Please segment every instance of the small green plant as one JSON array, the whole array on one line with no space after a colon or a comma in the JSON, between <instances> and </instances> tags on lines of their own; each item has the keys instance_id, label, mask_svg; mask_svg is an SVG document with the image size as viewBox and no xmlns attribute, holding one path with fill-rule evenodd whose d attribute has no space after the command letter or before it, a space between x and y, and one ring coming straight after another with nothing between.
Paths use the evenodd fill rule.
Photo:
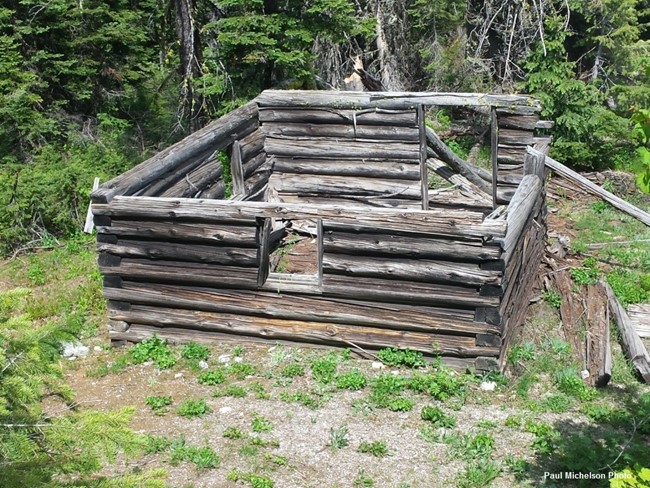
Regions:
<instances>
[{"instance_id":1,"label":"small green plant","mask_svg":"<svg viewBox=\"0 0 650 488\"><path fill-rule=\"evenodd\" d=\"M362 441L359 446L357 450L362 453L367 453L372 455L376 457L383 457L389 455L389 453L386 441L381 440L370 442Z\"/></svg>"},{"instance_id":2,"label":"small green plant","mask_svg":"<svg viewBox=\"0 0 650 488\"><path fill-rule=\"evenodd\" d=\"M275 486L274 482L269 478L265 476L254 474L248 474L244 476L245 480L249 482L250 486L253 488L274 488Z\"/></svg>"},{"instance_id":3,"label":"small green plant","mask_svg":"<svg viewBox=\"0 0 650 488\"><path fill-rule=\"evenodd\" d=\"M508 356L508 359L511 364L516 365L523 362L530 361L535 358L535 345L531 342L526 342L512 347Z\"/></svg>"},{"instance_id":4,"label":"small green plant","mask_svg":"<svg viewBox=\"0 0 650 488\"><path fill-rule=\"evenodd\" d=\"M165 452L173 443L172 439L162 436L155 436L147 435L145 438L145 448L144 450L146 454L152 454Z\"/></svg>"},{"instance_id":5,"label":"small green plant","mask_svg":"<svg viewBox=\"0 0 650 488\"><path fill-rule=\"evenodd\" d=\"M318 382L324 384L329 384L334 380L337 366L337 356L331 353L324 357L315 359L311 363L311 370L312 378Z\"/></svg>"},{"instance_id":6,"label":"small green plant","mask_svg":"<svg viewBox=\"0 0 650 488\"><path fill-rule=\"evenodd\" d=\"M596 266L596 261L590 261L591 258L587 258L583 264L583 267L577 268L571 268L570 273L574 282L579 285L586 285L584 286L595 284L599 277L600 273Z\"/></svg>"},{"instance_id":7,"label":"small green plant","mask_svg":"<svg viewBox=\"0 0 650 488\"><path fill-rule=\"evenodd\" d=\"M225 429L224 428L223 437L232 440L241 439L244 437L244 432L240 429L237 427L232 427L232 426Z\"/></svg>"},{"instance_id":8,"label":"small green plant","mask_svg":"<svg viewBox=\"0 0 650 488\"><path fill-rule=\"evenodd\" d=\"M353 488L373 488L375 485L373 479L366 474L364 469L359 469L357 476L353 482Z\"/></svg>"},{"instance_id":9,"label":"small green plant","mask_svg":"<svg viewBox=\"0 0 650 488\"><path fill-rule=\"evenodd\" d=\"M529 465L524 459L515 458L515 457L509 454L504 459L504 463L510 472L514 475L516 480L521 480L528 469Z\"/></svg>"},{"instance_id":10,"label":"small green plant","mask_svg":"<svg viewBox=\"0 0 650 488\"><path fill-rule=\"evenodd\" d=\"M330 428L330 439L329 446L334 450L338 450L343 448L349 445L348 434L348 427L344 425L337 428Z\"/></svg>"},{"instance_id":11,"label":"small green plant","mask_svg":"<svg viewBox=\"0 0 650 488\"><path fill-rule=\"evenodd\" d=\"M274 426L271 422L262 416L255 413L251 424L252 431L257 433L266 432L273 430Z\"/></svg>"},{"instance_id":12,"label":"small green plant","mask_svg":"<svg viewBox=\"0 0 650 488\"><path fill-rule=\"evenodd\" d=\"M456 486L459 488L482 488L491 485L491 482L497 478L501 472L501 466L496 462L486 458L482 458L474 461L466 467L464 471L459 474L456 480Z\"/></svg>"},{"instance_id":13,"label":"small green plant","mask_svg":"<svg viewBox=\"0 0 650 488\"><path fill-rule=\"evenodd\" d=\"M289 378L293 378L306 375L305 374L304 366L294 363L288 365L284 367L280 373L282 377Z\"/></svg>"},{"instance_id":14,"label":"small green plant","mask_svg":"<svg viewBox=\"0 0 650 488\"><path fill-rule=\"evenodd\" d=\"M586 386L581 378L575 368L565 368L555 372L554 378L556 385L559 391L573 397L583 401L587 401L595 399L597 395L597 391L594 388Z\"/></svg>"},{"instance_id":15,"label":"small green plant","mask_svg":"<svg viewBox=\"0 0 650 488\"><path fill-rule=\"evenodd\" d=\"M525 422L524 428L526 431L535 435L535 439L530 447L543 454L549 454L552 452L560 437L560 434L549 425L542 422L536 422L532 420Z\"/></svg>"},{"instance_id":16,"label":"small green plant","mask_svg":"<svg viewBox=\"0 0 650 488\"><path fill-rule=\"evenodd\" d=\"M169 411L168 406L172 404L172 398L168 396L150 396L145 399L146 404L150 406L153 412L157 415L163 415Z\"/></svg>"},{"instance_id":17,"label":"small green plant","mask_svg":"<svg viewBox=\"0 0 650 488\"><path fill-rule=\"evenodd\" d=\"M289 403L296 402L301 404L304 406L313 410L319 408L323 403L323 399L317 396L309 394L305 392L299 391L291 393L284 391L279 394L281 400Z\"/></svg>"},{"instance_id":18,"label":"small green plant","mask_svg":"<svg viewBox=\"0 0 650 488\"><path fill-rule=\"evenodd\" d=\"M550 411L554 413L563 413L569 410L574 404L573 400L564 394L554 394L544 399L536 405L542 411Z\"/></svg>"},{"instance_id":19,"label":"small green plant","mask_svg":"<svg viewBox=\"0 0 650 488\"><path fill-rule=\"evenodd\" d=\"M593 204L591 208L593 212L597 214L601 214L612 207L606 202L603 200L598 200Z\"/></svg>"},{"instance_id":20,"label":"small green plant","mask_svg":"<svg viewBox=\"0 0 650 488\"><path fill-rule=\"evenodd\" d=\"M206 415L210 411L209 407L206 402L204 398L198 399L200 400L186 399L180 403L177 409L177 413L182 416L189 418L196 417L200 417Z\"/></svg>"},{"instance_id":21,"label":"small green plant","mask_svg":"<svg viewBox=\"0 0 650 488\"><path fill-rule=\"evenodd\" d=\"M452 416L447 414L439 408L430 406L426 406L422 408L421 417L423 420L431 422L435 427L448 428L454 428L456 425L456 419Z\"/></svg>"},{"instance_id":22,"label":"small green plant","mask_svg":"<svg viewBox=\"0 0 650 488\"><path fill-rule=\"evenodd\" d=\"M562 298L561 294L554 290L545 290L543 294L543 298L548 304L557 309L561 308L562 302Z\"/></svg>"},{"instance_id":23,"label":"small green plant","mask_svg":"<svg viewBox=\"0 0 650 488\"><path fill-rule=\"evenodd\" d=\"M182 437L179 441L175 442L171 445L170 456L170 464L175 465L182 461L189 461L196 465L197 468L201 469L218 468L220 465L220 459L210 447L203 447L187 446L185 441Z\"/></svg>"},{"instance_id":24,"label":"small green plant","mask_svg":"<svg viewBox=\"0 0 650 488\"><path fill-rule=\"evenodd\" d=\"M243 355L244 349L241 345L238 345L234 347L232 352L235 357L239 357Z\"/></svg>"},{"instance_id":25,"label":"small green plant","mask_svg":"<svg viewBox=\"0 0 650 488\"><path fill-rule=\"evenodd\" d=\"M212 395L216 397L227 396L237 398L244 398L247 394L247 390L243 387L239 385L229 385L222 391L217 391Z\"/></svg>"},{"instance_id":26,"label":"small green plant","mask_svg":"<svg viewBox=\"0 0 650 488\"><path fill-rule=\"evenodd\" d=\"M370 401L381 408L386 408L394 398L406 388L406 381L400 377L389 373L387 374L383 374L375 378L371 383L371 388Z\"/></svg>"},{"instance_id":27,"label":"small green plant","mask_svg":"<svg viewBox=\"0 0 650 488\"><path fill-rule=\"evenodd\" d=\"M364 388L367 383L367 379L365 375L360 370L356 369L342 374L341 374L336 377L336 384L337 388L343 389L356 390L360 390Z\"/></svg>"},{"instance_id":28,"label":"small green plant","mask_svg":"<svg viewBox=\"0 0 650 488\"><path fill-rule=\"evenodd\" d=\"M487 458L493 453L495 442L493 437L487 433L483 432L479 432L478 434L474 435L469 434L451 435L445 439L445 442L450 445L453 453L469 461L480 458Z\"/></svg>"},{"instance_id":29,"label":"small green plant","mask_svg":"<svg viewBox=\"0 0 650 488\"><path fill-rule=\"evenodd\" d=\"M257 372L255 367L249 363L241 362L235 362L230 365L228 369L230 374L234 375L238 379L242 380L250 376L254 376Z\"/></svg>"},{"instance_id":30,"label":"small green plant","mask_svg":"<svg viewBox=\"0 0 650 488\"><path fill-rule=\"evenodd\" d=\"M221 384L225 381L225 376L222 370L214 370L212 371L207 371L202 373L198 375L197 380L199 383L204 384L209 386L213 386Z\"/></svg>"},{"instance_id":31,"label":"small green plant","mask_svg":"<svg viewBox=\"0 0 650 488\"><path fill-rule=\"evenodd\" d=\"M610 480L610 488L645 488L650 486L650 468L644 467L637 464L636 466L626 468L621 471L614 472L612 477ZM648 171L650 174L650 159L648 162ZM647 180L650 181L650 175Z\"/></svg>"},{"instance_id":32,"label":"small green plant","mask_svg":"<svg viewBox=\"0 0 650 488\"><path fill-rule=\"evenodd\" d=\"M412 410L414 404L412 400L408 398L402 397L398 397L392 399L388 401L387 407L390 411L399 412L406 412Z\"/></svg>"},{"instance_id":33,"label":"small green plant","mask_svg":"<svg viewBox=\"0 0 650 488\"><path fill-rule=\"evenodd\" d=\"M154 333L151 338L144 340L136 345L131 351L132 359L135 364L141 364L147 361L152 361L161 369L167 369L172 367L177 363L171 352L166 340L161 339Z\"/></svg>"},{"instance_id":34,"label":"small green plant","mask_svg":"<svg viewBox=\"0 0 650 488\"><path fill-rule=\"evenodd\" d=\"M251 390L255 393L255 397L256 399L267 400L270 398L270 394L266 391L263 385L260 382L256 382L251 385Z\"/></svg>"},{"instance_id":35,"label":"small green plant","mask_svg":"<svg viewBox=\"0 0 650 488\"><path fill-rule=\"evenodd\" d=\"M422 353L408 349L401 349L387 348L378 351L377 356L385 365L393 367L403 366L411 368L423 367L425 364Z\"/></svg>"},{"instance_id":36,"label":"small green plant","mask_svg":"<svg viewBox=\"0 0 650 488\"><path fill-rule=\"evenodd\" d=\"M183 346L181 350L181 355L184 359L193 360L206 360L209 356L210 352L208 347L198 344L194 342L190 342Z\"/></svg>"}]
</instances>

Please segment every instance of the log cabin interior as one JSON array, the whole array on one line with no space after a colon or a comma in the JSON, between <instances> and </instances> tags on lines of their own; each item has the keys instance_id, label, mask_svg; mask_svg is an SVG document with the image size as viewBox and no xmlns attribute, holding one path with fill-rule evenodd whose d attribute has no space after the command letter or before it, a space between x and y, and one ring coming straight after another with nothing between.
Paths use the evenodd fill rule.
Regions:
<instances>
[{"instance_id":1,"label":"log cabin interior","mask_svg":"<svg viewBox=\"0 0 650 488\"><path fill-rule=\"evenodd\" d=\"M550 124L539 119L540 104L529 96L438 93L385 93L270 90L102 186L91 195L105 296L108 300L110 337L115 341L138 341L156 334L171 341L261 341L334 346L370 351L388 347L414 349L458 368L486 371L502 368L510 336L523 321L544 245L546 223L544 159L526 149L531 145L545 154L551 140L536 133ZM466 107L486 117L490 133L492 170L476 168L457 159L425 123L425 112L433 107ZM433 178L443 179L445 187L430 185Z\"/></svg>"}]
</instances>

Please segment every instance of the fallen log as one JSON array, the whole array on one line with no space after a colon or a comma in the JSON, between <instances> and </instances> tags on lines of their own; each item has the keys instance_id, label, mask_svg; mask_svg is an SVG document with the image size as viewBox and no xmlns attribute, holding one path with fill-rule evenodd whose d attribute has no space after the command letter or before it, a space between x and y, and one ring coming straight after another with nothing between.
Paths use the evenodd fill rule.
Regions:
<instances>
[{"instance_id":1,"label":"fallen log","mask_svg":"<svg viewBox=\"0 0 650 488\"><path fill-rule=\"evenodd\" d=\"M616 208L640 221L650 227L650 214L629 203L590 181L569 168L546 155L545 162L546 166L573 183L606 201ZM545 156L541 152L529 147L526 152L540 157Z\"/></svg>"},{"instance_id":2,"label":"fallen log","mask_svg":"<svg viewBox=\"0 0 650 488\"><path fill-rule=\"evenodd\" d=\"M609 308L613 318L619 328L621 337L621 344L624 352L630 361L638 376L643 379L646 383L650 383L650 357L625 310L616 297L611 287L605 281L604 283L607 295Z\"/></svg>"},{"instance_id":3,"label":"fallen log","mask_svg":"<svg viewBox=\"0 0 650 488\"><path fill-rule=\"evenodd\" d=\"M484 179L464 161L453 152L437 135L433 130L427 127L426 130L426 138L429 145L436 153L440 159L447 163L451 167L487 194L492 196L492 186L484 181Z\"/></svg>"}]
</instances>

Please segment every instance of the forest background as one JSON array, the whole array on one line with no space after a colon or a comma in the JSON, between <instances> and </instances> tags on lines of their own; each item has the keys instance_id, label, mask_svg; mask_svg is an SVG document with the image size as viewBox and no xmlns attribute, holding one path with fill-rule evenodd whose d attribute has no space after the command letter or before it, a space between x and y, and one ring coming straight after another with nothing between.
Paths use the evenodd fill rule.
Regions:
<instances>
[{"instance_id":1,"label":"forest background","mask_svg":"<svg viewBox=\"0 0 650 488\"><path fill-rule=\"evenodd\" d=\"M0 253L6 254L80 229L94 176L109 179L268 88L340 88L356 57L388 90L498 92L528 92L541 98L544 108L543 118L555 120L553 156L579 169L612 167L646 175L650 166L648 146L650 95L650 0L313 0L306 2L284 0L5 0L0 8Z\"/></svg>"}]
</instances>

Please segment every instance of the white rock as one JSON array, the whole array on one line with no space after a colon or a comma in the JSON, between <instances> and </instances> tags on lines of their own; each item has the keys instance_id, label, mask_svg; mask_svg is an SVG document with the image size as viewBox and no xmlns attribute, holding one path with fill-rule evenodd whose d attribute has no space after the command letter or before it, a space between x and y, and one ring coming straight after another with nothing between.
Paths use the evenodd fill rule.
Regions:
<instances>
[{"instance_id":1,"label":"white rock","mask_svg":"<svg viewBox=\"0 0 650 488\"><path fill-rule=\"evenodd\" d=\"M201 360L198 364L198 365L200 369L205 370L209 368L209 367L208 363L204 360Z\"/></svg>"},{"instance_id":2,"label":"white rock","mask_svg":"<svg viewBox=\"0 0 650 488\"><path fill-rule=\"evenodd\" d=\"M219 413L224 414L231 412L233 410L232 407L231 407L226 406L219 409Z\"/></svg>"},{"instance_id":3,"label":"white rock","mask_svg":"<svg viewBox=\"0 0 650 488\"><path fill-rule=\"evenodd\" d=\"M234 362L239 363L241 363L243 360L243 358L238 356L234 358Z\"/></svg>"},{"instance_id":4,"label":"white rock","mask_svg":"<svg viewBox=\"0 0 650 488\"><path fill-rule=\"evenodd\" d=\"M78 358L75 356L71 356L67 358L69 359L67 360L74 361Z\"/></svg>"},{"instance_id":5,"label":"white rock","mask_svg":"<svg viewBox=\"0 0 650 488\"><path fill-rule=\"evenodd\" d=\"M230 362L232 356L225 354L218 357L218 361L221 363L226 363Z\"/></svg>"},{"instance_id":6,"label":"white rock","mask_svg":"<svg viewBox=\"0 0 650 488\"><path fill-rule=\"evenodd\" d=\"M183 373L182 373L178 372L180 373L176 373L174 377L176 379L182 378L183 377Z\"/></svg>"},{"instance_id":7,"label":"white rock","mask_svg":"<svg viewBox=\"0 0 650 488\"><path fill-rule=\"evenodd\" d=\"M581 374L582 379L587 379L590 375L589 371L587 370L583 370L582 369Z\"/></svg>"},{"instance_id":8,"label":"white rock","mask_svg":"<svg viewBox=\"0 0 650 488\"><path fill-rule=\"evenodd\" d=\"M73 356L82 357L87 356L89 352L89 348L86 346L78 342L67 342L62 344L63 349L62 354L63 356L68 358Z\"/></svg>"},{"instance_id":9,"label":"white rock","mask_svg":"<svg viewBox=\"0 0 650 488\"><path fill-rule=\"evenodd\" d=\"M495 382L489 381L485 381L480 384L480 388L485 391L494 391L496 387L497 386Z\"/></svg>"},{"instance_id":10,"label":"white rock","mask_svg":"<svg viewBox=\"0 0 650 488\"><path fill-rule=\"evenodd\" d=\"M373 361L372 364L372 368L375 369L384 369L385 367L383 363L377 361Z\"/></svg>"},{"instance_id":11,"label":"white rock","mask_svg":"<svg viewBox=\"0 0 650 488\"><path fill-rule=\"evenodd\" d=\"M399 371L398 370L395 370L391 371L391 374L395 376L398 376L399 375Z\"/></svg>"},{"instance_id":12,"label":"white rock","mask_svg":"<svg viewBox=\"0 0 650 488\"><path fill-rule=\"evenodd\" d=\"M93 350L97 352L102 351L102 347L100 346L94 346Z\"/></svg>"}]
</instances>

